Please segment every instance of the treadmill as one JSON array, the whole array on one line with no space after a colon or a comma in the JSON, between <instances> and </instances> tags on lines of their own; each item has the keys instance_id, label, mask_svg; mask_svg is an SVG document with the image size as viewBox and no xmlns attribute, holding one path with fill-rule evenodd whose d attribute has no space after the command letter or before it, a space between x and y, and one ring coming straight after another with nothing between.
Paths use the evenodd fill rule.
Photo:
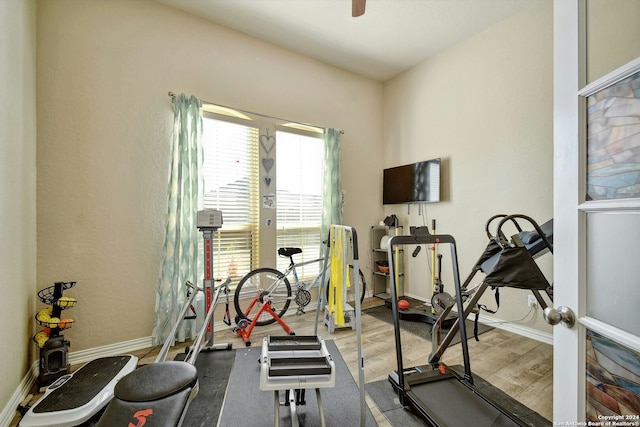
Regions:
<instances>
[{"instance_id":1,"label":"treadmill","mask_svg":"<svg viewBox=\"0 0 640 427\"><path fill-rule=\"evenodd\" d=\"M397 370L390 373L388 378L398 396L401 404L410 408L430 426L449 426L454 427L472 425L477 427L492 426L526 426L530 424L519 418L515 414L501 406L476 386L471 372L462 298L455 240L451 235L430 235L426 227L418 227L412 235L390 237L388 248L390 285L397 358ZM393 248L398 246L448 244L451 250L451 259L456 296L457 313L463 354L464 372L459 373L442 363L436 363L406 368L403 364L397 290L395 282L395 252Z\"/></svg>"}]
</instances>

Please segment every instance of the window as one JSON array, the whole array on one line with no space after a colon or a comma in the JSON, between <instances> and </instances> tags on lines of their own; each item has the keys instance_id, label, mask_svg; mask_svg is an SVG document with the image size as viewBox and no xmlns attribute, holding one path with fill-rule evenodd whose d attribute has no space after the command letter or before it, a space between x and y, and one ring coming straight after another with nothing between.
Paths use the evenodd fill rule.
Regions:
<instances>
[{"instance_id":1,"label":"window","mask_svg":"<svg viewBox=\"0 0 640 427\"><path fill-rule=\"evenodd\" d=\"M214 278L225 278L229 275L241 277L258 266L259 230L258 180L259 130L256 126L245 120L228 118L205 112L203 119L203 147L204 209L213 208L221 210L223 215L223 227L214 234Z\"/></svg>"},{"instance_id":2,"label":"window","mask_svg":"<svg viewBox=\"0 0 640 427\"><path fill-rule=\"evenodd\" d=\"M229 275L239 279L252 270L261 266L271 266L271 253L278 269L284 270L288 264L288 260L275 255L277 248L286 246L301 247L304 254L295 256L297 261L317 259L320 255L320 230L322 210L323 138L323 129L310 126L284 122L279 120L205 103L203 107L203 148L204 208L221 209L223 216L223 226L214 235L214 278L225 278ZM268 212L263 221L260 217L262 196L275 194L276 210ZM260 143L261 135L269 134L269 129L275 130L276 149L272 151ZM299 273L301 277L309 277L318 273L319 264L315 263ZM275 162L271 176L260 161L271 157ZM266 259L260 260L260 241L275 245L272 251L263 246L263 255ZM267 176L275 178L271 187L262 180ZM272 217L276 226L260 226ZM260 194L261 185L266 194Z\"/></svg>"},{"instance_id":3,"label":"window","mask_svg":"<svg viewBox=\"0 0 640 427\"><path fill-rule=\"evenodd\" d=\"M277 152L276 165L276 181L277 185L276 198L276 215L277 227L276 242L277 248L288 246L299 247L303 248L303 254L295 256L297 261L314 259L320 257L320 246L321 240L320 231L322 208L323 139L322 134L301 132L294 130L277 130L276 135ZM297 273L302 277L310 277L319 273L319 263L313 263ZM288 260L279 256L277 268L282 271L288 266Z\"/></svg>"}]
</instances>

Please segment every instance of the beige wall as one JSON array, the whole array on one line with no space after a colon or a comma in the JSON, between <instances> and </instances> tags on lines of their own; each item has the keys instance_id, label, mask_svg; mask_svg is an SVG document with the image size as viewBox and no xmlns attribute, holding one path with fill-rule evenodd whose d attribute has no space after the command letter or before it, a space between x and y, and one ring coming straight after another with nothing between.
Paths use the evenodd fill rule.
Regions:
<instances>
[{"instance_id":1,"label":"beige wall","mask_svg":"<svg viewBox=\"0 0 640 427\"><path fill-rule=\"evenodd\" d=\"M358 161L365 152L382 152L382 85L215 25L151 1L88 1L38 2L38 283L45 284L60 280L75 280L79 283L70 294L78 298L78 305L68 312L77 322L68 333L73 352L151 335L164 227L168 153L172 124L172 108L167 92L183 92L211 102L281 118L343 129L343 180L347 195L345 222L363 230L382 215L378 185L370 185L382 168L382 157L373 155L367 162Z\"/></svg>"},{"instance_id":2,"label":"beige wall","mask_svg":"<svg viewBox=\"0 0 640 427\"><path fill-rule=\"evenodd\" d=\"M587 82L591 82L626 64L640 56L640 24L640 3L636 0L587 0L586 4L587 26Z\"/></svg>"},{"instance_id":3,"label":"beige wall","mask_svg":"<svg viewBox=\"0 0 640 427\"><path fill-rule=\"evenodd\" d=\"M547 0L445 51L385 84L384 91L384 165L389 167L437 157L444 158L445 201L426 205L426 215L420 216L416 205L407 216L407 205L386 206L386 214L397 214L403 226L430 224L432 219L437 219L437 231L453 235L457 242L461 276L464 280L488 242L484 230L485 223L492 215L500 213L523 213L543 223L552 217L553 166L552 139L552 84L553 22L552 1ZM405 292L425 298L430 297L426 250L417 257L405 256L406 264ZM497 316L503 319L520 319L527 311L527 292L505 289L501 294L501 306ZM523 326L549 331L538 310L535 321L522 322ZM451 266L444 257L443 274L445 286L452 292ZM483 299L491 307L495 306L492 293Z\"/></svg>"},{"instance_id":4,"label":"beige wall","mask_svg":"<svg viewBox=\"0 0 640 427\"><path fill-rule=\"evenodd\" d=\"M35 37L36 31L35 4L30 2L4 1L0 3L0 241L0 323L3 327L1 335L4 349L0 356L0 411L5 407L12 397L31 366L36 349L31 339L33 335L36 292L36 143L36 92L35 68L36 52ZM2 412L0 413L0 425L3 425Z\"/></svg>"}]
</instances>

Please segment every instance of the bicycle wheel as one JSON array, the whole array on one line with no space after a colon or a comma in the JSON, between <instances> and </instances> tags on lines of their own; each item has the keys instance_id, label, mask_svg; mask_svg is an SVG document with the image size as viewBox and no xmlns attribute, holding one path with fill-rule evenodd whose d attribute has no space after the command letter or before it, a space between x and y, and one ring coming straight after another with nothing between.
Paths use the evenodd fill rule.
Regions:
<instances>
[{"instance_id":1,"label":"bicycle wheel","mask_svg":"<svg viewBox=\"0 0 640 427\"><path fill-rule=\"evenodd\" d=\"M278 270L271 268L258 268L247 274L239 283L236 288L234 295L234 304L237 315L241 319L246 319L252 323L255 315L259 310L262 304L262 297L268 296L274 311L281 317L282 317L289 307L291 299L291 287L287 278ZM268 313L263 312L256 322L256 326L264 326L275 322L275 318Z\"/></svg>"},{"instance_id":2,"label":"bicycle wheel","mask_svg":"<svg viewBox=\"0 0 640 427\"><path fill-rule=\"evenodd\" d=\"M362 303L364 299L366 292L366 284L365 277L361 269L359 269L359 273L361 286L360 293L360 302ZM353 286L354 282L353 271L353 266L349 264L350 282ZM347 294L347 302L353 302L354 300L352 291L348 289ZM328 301L329 295L329 287L327 282L326 290L325 303L329 302Z\"/></svg>"}]
</instances>

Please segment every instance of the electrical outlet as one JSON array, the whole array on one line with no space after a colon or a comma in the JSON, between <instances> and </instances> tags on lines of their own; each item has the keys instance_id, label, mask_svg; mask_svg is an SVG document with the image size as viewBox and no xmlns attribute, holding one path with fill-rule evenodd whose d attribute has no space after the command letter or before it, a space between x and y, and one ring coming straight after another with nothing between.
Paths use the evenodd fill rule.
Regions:
<instances>
[{"instance_id":1,"label":"electrical outlet","mask_svg":"<svg viewBox=\"0 0 640 427\"><path fill-rule=\"evenodd\" d=\"M531 307L535 309L538 307L538 303L534 295L528 295L528 307Z\"/></svg>"}]
</instances>

